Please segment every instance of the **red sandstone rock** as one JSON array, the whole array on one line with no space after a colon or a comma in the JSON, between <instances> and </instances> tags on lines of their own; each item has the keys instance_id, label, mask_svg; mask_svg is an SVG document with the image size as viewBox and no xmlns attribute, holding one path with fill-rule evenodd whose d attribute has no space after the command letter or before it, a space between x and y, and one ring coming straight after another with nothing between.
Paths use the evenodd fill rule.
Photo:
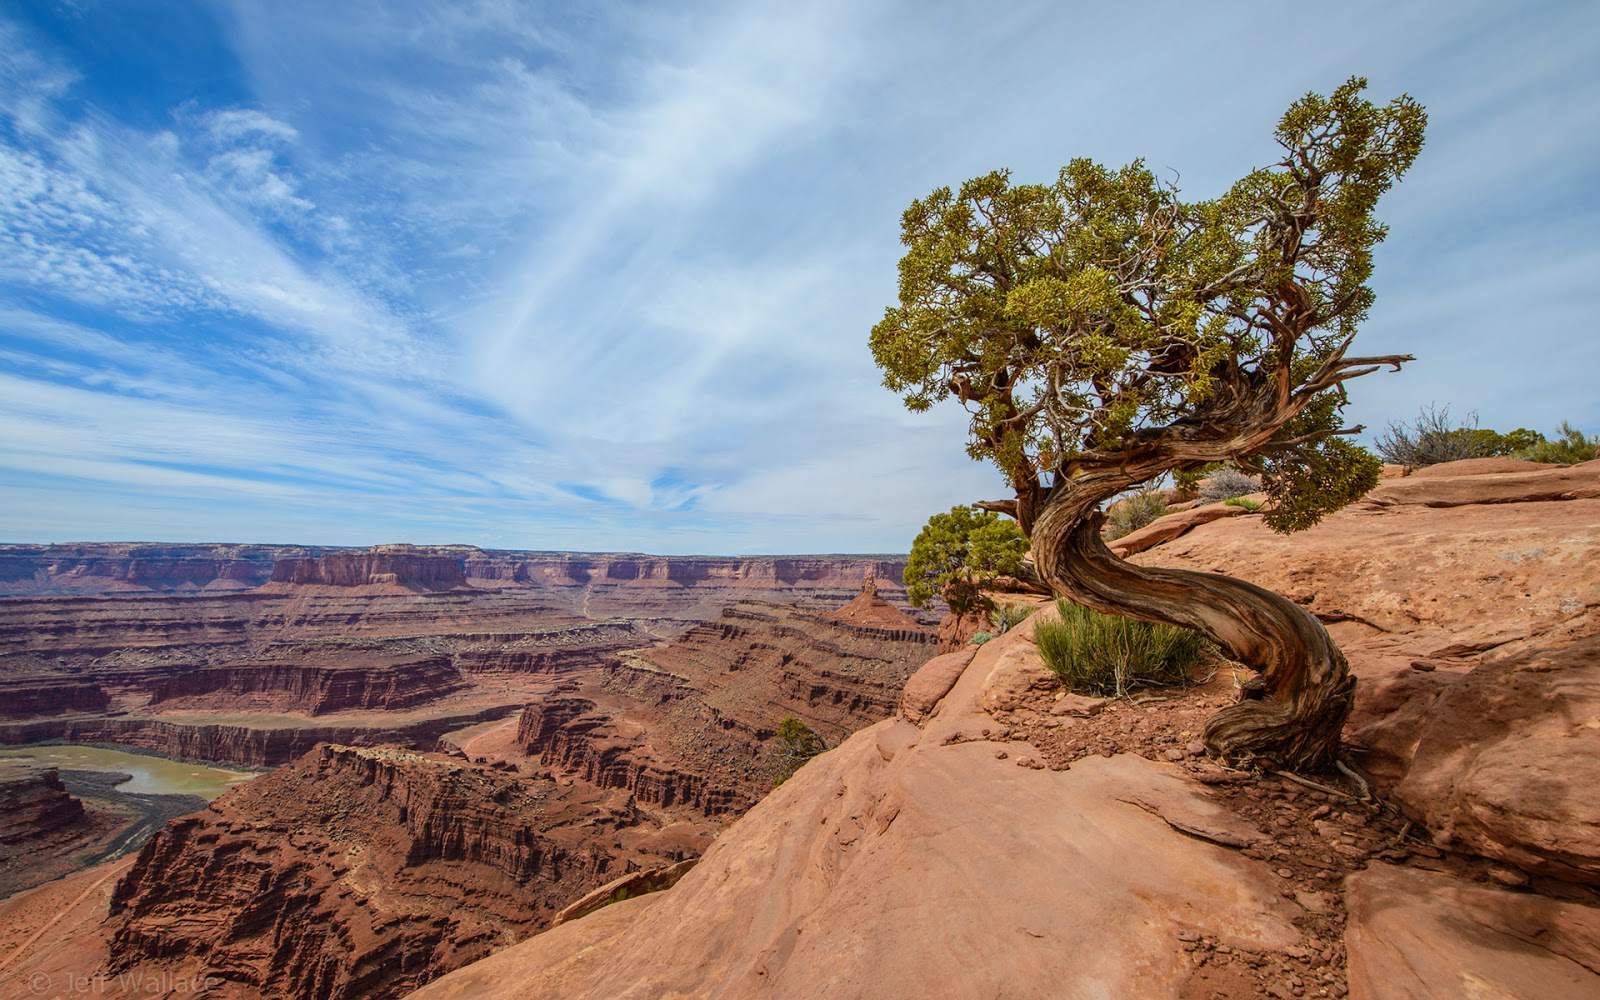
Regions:
<instances>
[{"instance_id":1,"label":"red sandstone rock","mask_svg":"<svg viewBox=\"0 0 1600 1000\"><path fill-rule=\"evenodd\" d=\"M863 582L860 594L845 605L827 616L831 619L851 625L894 630L922 630L922 626L913 619L878 596L875 576L869 574Z\"/></svg>"},{"instance_id":2,"label":"red sandstone rock","mask_svg":"<svg viewBox=\"0 0 1600 1000\"><path fill-rule=\"evenodd\" d=\"M292 712L317 715L344 710L401 710L432 701L468 686L446 654L396 661L390 658L374 658L370 654L354 661L335 656L323 663L258 661L235 662L188 671L157 685L150 701L165 708L224 708L242 712L255 711Z\"/></svg>"},{"instance_id":3,"label":"red sandstone rock","mask_svg":"<svg viewBox=\"0 0 1600 1000\"><path fill-rule=\"evenodd\" d=\"M1502 469L1506 460L1491 459L1449 463L1430 467L1404 479L1383 481L1362 500L1367 505L1419 504L1432 507L1450 507L1474 504L1518 503L1600 498L1600 460L1567 467L1517 462L1522 471L1485 471L1477 463L1488 463L1487 468Z\"/></svg>"},{"instance_id":4,"label":"red sandstone rock","mask_svg":"<svg viewBox=\"0 0 1600 1000\"><path fill-rule=\"evenodd\" d=\"M1432 832L1438 844L1507 861L1524 870L1591 884L1600 884L1600 802L1592 793L1600 784L1600 635L1551 649L1536 649L1486 662L1443 690L1428 708L1405 776L1394 789L1394 800Z\"/></svg>"},{"instance_id":5,"label":"red sandstone rock","mask_svg":"<svg viewBox=\"0 0 1600 1000\"><path fill-rule=\"evenodd\" d=\"M380 546L367 551L347 551L331 553L315 558L285 559L275 564L270 582L274 584L317 585L345 587L388 585L421 590L447 590L467 585L462 562L454 556L409 546Z\"/></svg>"},{"instance_id":6,"label":"red sandstone rock","mask_svg":"<svg viewBox=\"0 0 1600 1000\"><path fill-rule=\"evenodd\" d=\"M109 705L108 695L100 685L91 681L55 674L23 674L0 678L0 719L19 719L44 715L103 712Z\"/></svg>"},{"instance_id":7,"label":"red sandstone rock","mask_svg":"<svg viewBox=\"0 0 1600 1000\"><path fill-rule=\"evenodd\" d=\"M67 792L55 767L39 768L7 760L0 762L0 863L28 850L29 842L49 835L84 820L83 804Z\"/></svg>"},{"instance_id":8,"label":"red sandstone rock","mask_svg":"<svg viewBox=\"0 0 1600 1000\"><path fill-rule=\"evenodd\" d=\"M1378 865L1349 877L1347 943L1349 958L1349 985L1351 1000L1457 1000L1468 996L1541 1000L1600 996L1600 909L1491 888L1442 875Z\"/></svg>"},{"instance_id":9,"label":"red sandstone rock","mask_svg":"<svg viewBox=\"0 0 1600 1000\"><path fill-rule=\"evenodd\" d=\"M1164 516L1143 527L1109 543L1109 547L1118 555L1123 557L1140 552L1181 536L1199 525L1224 518L1241 515L1248 512L1243 507L1218 503L1211 503Z\"/></svg>"},{"instance_id":10,"label":"red sandstone rock","mask_svg":"<svg viewBox=\"0 0 1600 1000\"><path fill-rule=\"evenodd\" d=\"M342 1000L392 997L546 924L564 904L648 855L611 846L620 826L635 824L625 800L589 790L568 790L446 757L387 748L327 747L230 792L204 812L173 822L147 844L112 898L112 971L155 975L179 967L233 984L230 995L319 997ZM595 829L611 829L603 844Z\"/></svg>"},{"instance_id":11,"label":"red sandstone rock","mask_svg":"<svg viewBox=\"0 0 1600 1000\"><path fill-rule=\"evenodd\" d=\"M900 716L911 723L920 724L929 716L965 671L979 647L969 644L966 648L950 653L943 653L929 660L912 675L901 692Z\"/></svg>"}]
</instances>

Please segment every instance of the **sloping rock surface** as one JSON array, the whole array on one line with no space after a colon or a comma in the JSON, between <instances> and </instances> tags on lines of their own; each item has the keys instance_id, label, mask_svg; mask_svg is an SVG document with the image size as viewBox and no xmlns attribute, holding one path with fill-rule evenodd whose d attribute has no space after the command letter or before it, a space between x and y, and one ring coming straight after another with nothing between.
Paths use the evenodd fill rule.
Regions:
<instances>
[{"instance_id":1,"label":"sloping rock surface","mask_svg":"<svg viewBox=\"0 0 1600 1000\"><path fill-rule=\"evenodd\" d=\"M1349 985L1351 1000L1459 1000L1463 998L1493 998L1497 1000L1564 1000L1600 996L1600 908L1490 888L1446 876L1379 865L1349 878L1350 925L1346 935L1349 957Z\"/></svg>"},{"instance_id":2,"label":"sloping rock surface","mask_svg":"<svg viewBox=\"0 0 1600 1000\"><path fill-rule=\"evenodd\" d=\"M613 905L448 976L416 994L420 999L534 996L642 998L1007 996L1012 997L1179 997L1195 966L1175 942L1203 932L1234 948L1270 951L1296 945L1295 908L1275 891L1264 867L1215 841L1250 842L1260 833L1206 799L1202 788L1167 767L1130 756L1095 758L1065 771L1022 767L977 732L998 725L976 706L988 676L1019 634L983 646L922 730L900 718L877 724L809 764L720 838L698 866L667 892Z\"/></svg>"}]
</instances>

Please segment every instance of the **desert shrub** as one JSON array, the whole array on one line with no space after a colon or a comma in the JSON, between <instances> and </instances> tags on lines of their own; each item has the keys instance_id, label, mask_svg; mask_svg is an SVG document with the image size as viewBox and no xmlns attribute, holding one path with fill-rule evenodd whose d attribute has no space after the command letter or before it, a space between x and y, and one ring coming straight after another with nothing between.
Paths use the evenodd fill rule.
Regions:
<instances>
[{"instance_id":1,"label":"desert shrub","mask_svg":"<svg viewBox=\"0 0 1600 1000\"><path fill-rule=\"evenodd\" d=\"M1002 634L1019 624L1037 610L1036 605L1003 605L998 607L991 616L998 632Z\"/></svg>"},{"instance_id":2,"label":"desert shrub","mask_svg":"<svg viewBox=\"0 0 1600 1000\"><path fill-rule=\"evenodd\" d=\"M1132 685L1186 683L1206 650L1205 640L1197 632L1179 627L1105 615L1058 598L1059 621L1040 621L1035 634L1037 645L1046 663L1072 691L1101 695L1124 695Z\"/></svg>"},{"instance_id":3,"label":"desert shrub","mask_svg":"<svg viewBox=\"0 0 1600 1000\"><path fill-rule=\"evenodd\" d=\"M1568 422L1563 420L1557 432L1558 436L1555 440L1544 440L1542 434L1539 441L1531 445L1517 450L1513 453L1515 457L1531 461L1555 464L1573 464L1593 460L1600 456L1600 435L1588 437Z\"/></svg>"},{"instance_id":4,"label":"desert shrub","mask_svg":"<svg viewBox=\"0 0 1600 1000\"><path fill-rule=\"evenodd\" d=\"M828 748L825 740L797 718L787 717L780 722L776 734L776 742L770 752L776 771L772 784L775 788L791 777L805 763Z\"/></svg>"},{"instance_id":5,"label":"desert shrub","mask_svg":"<svg viewBox=\"0 0 1600 1000\"><path fill-rule=\"evenodd\" d=\"M1513 454L1544 443L1544 435L1521 426L1505 435L1478 425L1478 413L1468 413L1466 421L1457 424L1450 419L1450 406L1439 406L1430 403L1408 424L1390 420L1389 429L1372 444L1385 461L1415 469L1472 458L1493 458L1502 454Z\"/></svg>"},{"instance_id":6,"label":"desert shrub","mask_svg":"<svg viewBox=\"0 0 1600 1000\"><path fill-rule=\"evenodd\" d=\"M1108 536L1112 539L1120 538L1147 525L1167 513L1167 502L1158 492L1142 491L1126 496L1110 507L1107 513L1107 521L1110 531Z\"/></svg>"},{"instance_id":7,"label":"desert shrub","mask_svg":"<svg viewBox=\"0 0 1600 1000\"><path fill-rule=\"evenodd\" d=\"M1222 466L1210 474L1201 484L1199 490L1200 499L1208 504L1260 491L1262 487L1259 479L1231 466Z\"/></svg>"},{"instance_id":8,"label":"desert shrub","mask_svg":"<svg viewBox=\"0 0 1600 1000\"><path fill-rule=\"evenodd\" d=\"M979 646L983 645L995 638L993 634L987 631L979 631L974 633L970 640L971 644Z\"/></svg>"},{"instance_id":9,"label":"desert shrub","mask_svg":"<svg viewBox=\"0 0 1600 1000\"><path fill-rule=\"evenodd\" d=\"M1263 508L1264 504L1260 501L1254 500L1244 496L1234 496L1223 501L1223 505L1240 507L1249 512L1258 512Z\"/></svg>"}]
</instances>

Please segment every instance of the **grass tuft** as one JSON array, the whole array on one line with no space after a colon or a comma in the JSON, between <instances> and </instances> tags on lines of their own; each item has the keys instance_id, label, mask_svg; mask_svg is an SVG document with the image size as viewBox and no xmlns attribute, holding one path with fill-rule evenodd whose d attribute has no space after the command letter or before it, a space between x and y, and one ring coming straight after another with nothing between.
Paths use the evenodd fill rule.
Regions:
<instances>
[{"instance_id":1,"label":"grass tuft","mask_svg":"<svg viewBox=\"0 0 1600 1000\"><path fill-rule=\"evenodd\" d=\"M1040 621L1035 631L1036 642L1045 662L1074 693L1123 696L1135 684L1176 684L1189 682L1192 669L1202 660L1207 641L1193 630L1102 614L1058 598L1059 621Z\"/></svg>"}]
</instances>

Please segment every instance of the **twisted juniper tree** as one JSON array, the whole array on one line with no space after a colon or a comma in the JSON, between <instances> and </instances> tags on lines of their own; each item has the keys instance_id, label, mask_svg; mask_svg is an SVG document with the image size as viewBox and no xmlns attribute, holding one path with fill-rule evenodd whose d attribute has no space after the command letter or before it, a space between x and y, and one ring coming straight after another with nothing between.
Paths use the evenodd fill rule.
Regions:
<instances>
[{"instance_id":1,"label":"twisted juniper tree","mask_svg":"<svg viewBox=\"0 0 1600 1000\"><path fill-rule=\"evenodd\" d=\"M1039 574L1055 591L1098 611L1197 628L1258 673L1245 686L1245 697L1207 722L1207 748L1225 760L1317 770L1333 765L1355 686L1344 658L1317 619L1285 597L1223 575L1134 566L1114 556L1101 540L1102 503L1162 475L1225 460L1261 476L1272 503L1266 522L1280 533L1309 527L1374 486L1378 460L1346 439L1344 382L1411 356L1353 357L1349 350L1371 303L1372 250L1387 232L1373 217L1377 200L1410 166L1423 144L1426 111L1406 95L1380 107L1362 97L1365 81L1355 77L1327 97L1310 94L1292 104L1275 131L1283 158L1244 177L1216 200L1189 201L1138 161L1115 171L1083 159L1071 161L1052 185L1014 185L1002 170L916 200L903 215L899 301L871 331L871 347L886 384L915 412L954 396L970 413L969 454L998 465L1016 496L977 505L1013 516L1028 535Z\"/></svg>"}]
</instances>

